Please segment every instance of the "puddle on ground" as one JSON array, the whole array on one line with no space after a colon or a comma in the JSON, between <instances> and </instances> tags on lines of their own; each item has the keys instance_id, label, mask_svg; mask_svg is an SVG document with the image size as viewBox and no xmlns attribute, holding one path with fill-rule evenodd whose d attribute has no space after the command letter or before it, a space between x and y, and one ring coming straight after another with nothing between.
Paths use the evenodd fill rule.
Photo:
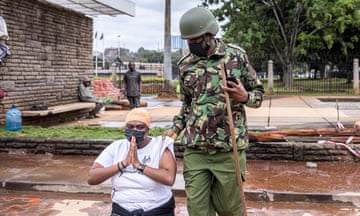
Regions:
<instances>
[{"instance_id":1,"label":"puddle on ground","mask_svg":"<svg viewBox=\"0 0 360 216\"><path fill-rule=\"evenodd\" d=\"M359 166L357 163L336 162L317 162L317 168L310 168L306 166L306 162L289 161L285 163L282 161L249 161L247 168L247 175L246 188L249 189L259 190L260 188L265 186L269 191L282 191L300 193L333 193L331 194L341 193L349 191L356 192L360 192L360 181L358 177L360 173Z\"/></svg>"},{"instance_id":2,"label":"puddle on ground","mask_svg":"<svg viewBox=\"0 0 360 216\"><path fill-rule=\"evenodd\" d=\"M167 107L175 107L183 105L181 104L183 103L179 100L162 100L156 99L152 97L143 97L142 96L141 101L147 102L147 107L150 108Z\"/></svg>"}]
</instances>

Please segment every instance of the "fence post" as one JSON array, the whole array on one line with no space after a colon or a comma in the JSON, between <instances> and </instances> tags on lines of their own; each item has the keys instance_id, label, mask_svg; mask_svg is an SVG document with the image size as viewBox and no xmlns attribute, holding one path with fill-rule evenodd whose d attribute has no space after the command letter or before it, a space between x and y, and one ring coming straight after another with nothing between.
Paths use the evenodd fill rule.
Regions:
<instances>
[{"instance_id":1,"label":"fence post","mask_svg":"<svg viewBox=\"0 0 360 216\"><path fill-rule=\"evenodd\" d=\"M270 60L268 62L268 93L269 95L273 95L274 94L273 89L273 62L274 61Z\"/></svg>"},{"instance_id":2,"label":"fence post","mask_svg":"<svg viewBox=\"0 0 360 216\"><path fill-rule=\"evenodd\" d=\"M119 86L118 85L118 84L116 80L116 74L117 70L116 63L113 63L112 66L112 73L111 77L112 79L112 83L114 86L115 87Z\"/></svg>"},{"instance_id":3,"label":"fence post","mask_svg":"<svg viewBox=\"0 0 360 216\"><path fill-rule=\"evenodd\" d=\"M357 58L356 57L353 61L353 86L354 92L355 94L359 94L359 59Z\"/></svg>"}]
</instances>

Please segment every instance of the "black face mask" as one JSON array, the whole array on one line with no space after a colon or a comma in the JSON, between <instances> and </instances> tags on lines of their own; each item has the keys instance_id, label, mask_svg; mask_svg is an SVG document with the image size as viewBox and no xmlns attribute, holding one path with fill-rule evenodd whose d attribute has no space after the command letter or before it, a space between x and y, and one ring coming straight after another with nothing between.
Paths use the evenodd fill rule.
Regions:
<instances>
[{"instance_id":1,"label":"black face mask","mask_svg":"<svg viewBox=\"0 0 360 216\"><path fill-rule=\"evenodd\" d=\"M204 49L202 45L203 44L204 38L199 42L197 43L189 43L189 48L191 53L195 54L197 56L202 57L206 57L206 55L210 47L210 45L206 44L206 46Z\"/></svg>"},{"instance_id":2,"label":"black face mask","mask_svg":"<svg viewBox=\"0 0 360 216\"><path fill-rule=\"evenodd\" d=\"M128 141L130 142L133 135L136 139L136 143L138 147L145 139L145 133L147 132L143 131L140 131L126 128L125 131L125 136L126 136Z\"/></svg>"}]
</instances>

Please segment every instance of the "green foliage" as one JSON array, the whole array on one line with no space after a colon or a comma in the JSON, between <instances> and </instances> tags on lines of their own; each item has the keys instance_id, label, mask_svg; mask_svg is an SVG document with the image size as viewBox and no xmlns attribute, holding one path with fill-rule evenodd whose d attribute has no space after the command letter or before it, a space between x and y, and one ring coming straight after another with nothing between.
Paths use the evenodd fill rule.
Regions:
<instances>
[{"instance_id":1,"label":"green foliage","mask_svg":"<svg viewBox=\"0 0 360 216\"><path fill-rule=\"evenodd\" d=\"M143 85L152 84L162 84L164 81L164 79L160 77L145 77L143 78L142 79L142 83ZM117 80L119 86L123 83L123 79L122 78L120 79Z\"/></svg>"},{"instance_id":2,"label":"green foliage","mask_svg":"<svg viewBox=\"0 0 360 216\"><path fill-rule=\"evenodd\" d=\"M164 51L147 50L142 47L140 47L137 52L135 60L140 62L149 63L156 63L163 62L164 55ZM172 63L176 63L181 57L180 53L178 52L173 52L171 53Z\"/></svg>"},{"instance_id":3,"label":"green foliage","mask_svg":"<svg viewBox=\"0 0 360 216\"><path fill-rule=\"evenodd\" d=\"M169 128L156 127L152 127L149 132L149 136L155 137L158 136L162 135L164 131L168 129Z\"/></svg>"},{"instance_id":4,"label":"green foliage","mask_svg":"<svg viewBox=\"0 0 360 216\"><path fill-rule=\"evenodd\" d=\"M148 77L146 78L142 78L142 84L146 84L159 83L163 83L164 81L164 79L159 77Z\"/></svg>"},{"instance_id":5,"label":"green foliage","mask_svg":"<svg viewBox=\"0 0 360 216\"><path fill-rule=\"evenodd\" d=\"M20 131L12 132L6 131L4 127L0 128L0 137L15 137L38 138L52 138L75 139L120 139L125 138L124 133L124 128L118 128L98 127L80 126L58 127L52 127L46 128L26 126ZM166 128L154 127L150 129L149 134L151 136L157 136L161 135Z\"/></svg>"},{"instance_id":6,"label":"green foliage","mask_svg":"<svg viewBox=\"0 0 360 216\"><path fill-rule=\"evenodd\" d=\"M313 55L325 53L332 56L347 55L351 52L359 54L360 50L355 48L359 46L358 36L360 33L360 0L265 0L261 1L245 0L240 1L236 0L203 0L203 6L215 5L214 14L222 24L222 28L225 33L223 37L225 42L238 44L244 48L247 52L251 61L255 68L260 68L261 66L251 60L260 56L264 56L264 58L271 59L282 64L284 76L290 77L290 79L284 81L291 83L291 67L296 61L298 55ZM329 63L333 60L329 58Z\"/></svg>"},{"instance_id":7,"label":"green foliage","mask_svg":"<svg viewBox=\"0 0 360 216\"><path fill-rule=\"evenodd\" d=\"M142 62L161 62L163 58L163 52L151 50L147 50L142 47L138 49L137 54L138 55L137 58L139 60Z\"/></svg>"},{"instance_id":8,"label":"green foliage","mask_svg":"<svg viewBox=\"0 0 360 216\"><path fill-rule=\"evenodd\" d=\"M106 97L104 98L100 98L105 104L106 105L112 105L112 100L110 98Z\"/></svg>"}]
</instances>

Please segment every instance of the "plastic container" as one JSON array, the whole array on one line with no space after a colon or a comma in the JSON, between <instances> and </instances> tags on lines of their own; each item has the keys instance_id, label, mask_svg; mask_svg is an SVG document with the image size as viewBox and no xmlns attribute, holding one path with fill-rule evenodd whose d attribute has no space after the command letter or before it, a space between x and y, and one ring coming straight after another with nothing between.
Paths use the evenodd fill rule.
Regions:
<instances>
[{"instance_id":1,"label":"plastic container","mask_svg":"<svg viewBox=\"0 0 360 216\"><path fill-rule=\"evenodd\" d=\"M11 108L6 112L6 130L9 131L18 131L22 129L22 117L21 112L17 109L15 105L13 104Z\"/></svg>"}]
</instances>

